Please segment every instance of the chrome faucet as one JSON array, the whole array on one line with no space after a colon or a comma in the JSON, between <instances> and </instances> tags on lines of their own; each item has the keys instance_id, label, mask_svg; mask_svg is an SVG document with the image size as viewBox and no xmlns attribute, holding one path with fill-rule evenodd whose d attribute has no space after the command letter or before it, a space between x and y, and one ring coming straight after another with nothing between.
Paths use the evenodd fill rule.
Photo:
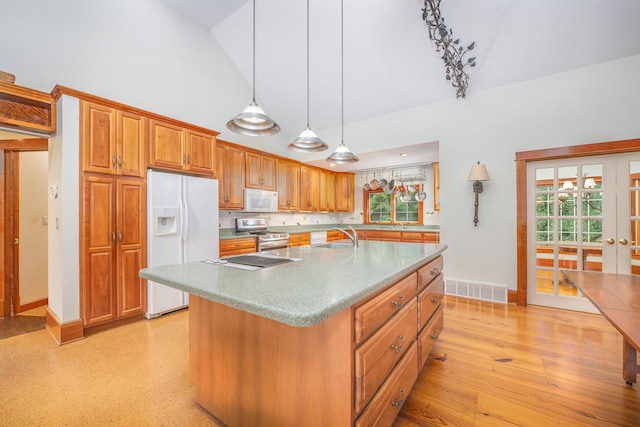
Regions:
<instances>
[{"instance_id":1,"label":"chrome faucet","mask_svg":"<svg viewBox=\"0 0 640 427\"><path fill-rule=\"evenodd\" d=\"M341 232L347 236L352 241L353 245L353 247L358 247L358 237L357 233L351 226L347 226L352 232L352 234L347 231L347 230L336 227L333 227L334 230L337 230Z\"/></svg>"}]
</instances>

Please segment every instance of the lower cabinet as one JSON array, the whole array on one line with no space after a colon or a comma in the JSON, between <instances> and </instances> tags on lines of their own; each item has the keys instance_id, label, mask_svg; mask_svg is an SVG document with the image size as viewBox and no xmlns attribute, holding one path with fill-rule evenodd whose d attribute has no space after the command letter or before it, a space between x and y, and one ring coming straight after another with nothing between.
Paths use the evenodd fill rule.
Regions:
<instances>
[{"instance_id":1,"label":"lower cabinet","mask_svg":"<svg viewBox=\"0 0 640 427\"><path fill-rule=\"evenodd\" d=\"M310 245L310 233L291 233L289 239L289 246L292 247Z\"/></svg>"},{"instance_id":2,"label":"lower cabinet","mask_svg":"<svg viewBox=\"0 0 640 427\"><path fill-rule=\"evenodd\" d=\"M141 178L118 178L106 175L97 175L85 174L83 182L81 241L81 310L84 327L142 313L146 311L146 282L138 276L139 269L146 267L146 196L144 183Z\"/></svg>"},{"instance_id":3,"label":"lower cabinet","mask_svg":"<svg viewBox=\"0 0 640 427\"><path fill-rule=\"evenodd\" d=\"M220 258L228 256L237 255L256 252L256 239L252 237L250 238L238 238L234 239L220 240L219 245L219 254Z\"/></svg>"},{"instance_id":4,"label":"lower cabinet","mask_svg":"<svg viewBox=\"0 0 640 427\"><path fill-rule=\"evenodd\" d=\"M442 274L443 260L440 256L424 266L360 304L354 307L354 407L356 418L355 426L392 426L397 415L402 407L420 372L424 367L444 324L442 301L444 290L444 283Z\"/></svg>"}]
</instances>

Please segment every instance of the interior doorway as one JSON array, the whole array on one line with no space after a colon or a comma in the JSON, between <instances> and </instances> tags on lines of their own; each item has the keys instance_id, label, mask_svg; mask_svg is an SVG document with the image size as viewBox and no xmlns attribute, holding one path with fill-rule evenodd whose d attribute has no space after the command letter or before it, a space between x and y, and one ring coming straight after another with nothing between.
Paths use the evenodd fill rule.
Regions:
<instances>
[{"instance_id":1,"label":"interior doorway","mask_svg":"<svg viewBox=\"0 0 640 427\"><path fill-rule=\"evenodd\" d=\"M0 223L3 244L1 249L3 261L0 279L0 317L9 317L24 311L48 305L48 262L47 258L48 248L47 188L48 174L48 140L43 137L17 140L6 139L0 140L1 186L2 197L0 197L1 208Z\"/></svg>"},{"instance_id":2,"label":"interior doorway","mask_svg":"<svg viewBox=\"0 0 640 427\"><path fill-rule=\"evenodd\" d=\"M528 234L529 274L528 301L532 304L597 313L595 308L575 287L564 280L561 270L589 271L622 274L637 274L640 267L638 233L640 178L640 153L595 156L529 163L527 168L528 184Z\"/></svg>"},{"instance_id":3,"label":"interior doorway","mask_svg":"<svg viewBox=\"0 0 640 427\"><path fill-rule=\"evenodd\" d=\"M517 288L516 301L518 305L528 305L528 288L535 285L535 280L531 280L531 268L536 268L534 263L532 267L529 266L529 250L532 246L530 240L529 220L530 212L528 205L530 198L535 197L528 188L528 165L532 162L590 157L595 162L595 158L590 156L605 156L617 154L632 153L637 157L640 152L640 139L625 140L554 148L516 153L517 231ZM604 245L602 251L610 250L614 247L623 247L619 260L624 258L628 254L631 260L638 249L635 242L629 246L630 238L621 237L617 238L603 232ZM635 202L631 200L632 195L639 195L640 186L631 181L624 183L626 179L631 180L632 170L636 165L628 162L627 168L621 167L616 168L629 178L615 178L610 182L621 182L620 187L626 187L628 192L623 198L627 197L631 207ZM611 214L602 214L605 222L612 219L621 224L629 221L629 227L635 227L636 231L640 217L623 207ZM582 192L587 193L591 192L596 193L601 192L598 188L584 190L584 180L582 190L575 189L576 194ZM615 217L619 212L622 218L626 216L626 221ZM631 272L632 261L627 264ZM625 270L618 269L619 274ZM558 188L552 190L558 193ZM625 243L619 242L626 239ZM631 229L630 234L635 231ZM637 210L640 211L640 205Z\"/></svg>"}]
</instances>

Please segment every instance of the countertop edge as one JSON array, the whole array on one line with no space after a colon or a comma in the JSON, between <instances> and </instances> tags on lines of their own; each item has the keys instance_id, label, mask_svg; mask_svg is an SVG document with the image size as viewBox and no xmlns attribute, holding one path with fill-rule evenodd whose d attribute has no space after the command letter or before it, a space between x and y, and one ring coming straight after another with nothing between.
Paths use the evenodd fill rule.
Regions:
<instances>
[{"instance_id":1,"label":"countertop edge","mask_svg":"<svg viewBox=\"0 0 640 427\"><path fill-rule=\"evenodd\" d=\"M212 301L285 324L296 327L307 327L316 325L345 309L356 304L391 284L405 277L412 272L417 270L440 255L449 247L445 244L434 245L434 250L426 256L399 269L378 281L361 288L349 295L316 311L303 313L286 311L273 307L254 304L238 299L192 287L178 280L172 280L154 273L148 268L140 270L139 274L142 278L166 285Z\"/></svg>"}]
</instances>

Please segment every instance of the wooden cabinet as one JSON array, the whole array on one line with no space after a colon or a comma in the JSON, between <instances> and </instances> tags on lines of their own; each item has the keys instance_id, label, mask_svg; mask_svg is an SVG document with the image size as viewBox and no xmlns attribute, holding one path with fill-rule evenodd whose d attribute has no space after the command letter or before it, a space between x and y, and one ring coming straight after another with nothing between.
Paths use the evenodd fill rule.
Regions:
<instances>
[{"instance_id":1,"label":"wooden cabinet","mask_svg":"<svg viewBox=\"0 0 640 427\"><path fill-rule=\"evenodd\" d=\"M319 211L319 183L320 177L319 168L311 167L302 165L300 169L301 205L300 209L303 211Z\"/></svg>"},{"instance_id":2,"label":"wooden cabinet","mask_svg":"<svg viewBox=\"0 0 640 427\"><path fill-rule=\"evenodd\" d=\"M422 243L439 243L439 232L402 231L394 230L365 230L361 229L357 231L359 239L364 240L394 241L397 242Z\"/></svg>"},{"instance_id":3,"label":"wooden cabinet","mask_svg":"<svg viewBox=\"0 0 640 427\"><path fill-rule=\"evenodd\" d=\"M104 173L114 175L136 176L141 177L145 174L144 160L146 131L146 119L139 115L87 101L81 100L81 106L82 140L81 144L83 171L90 172Z\"/></svg>"},{"instance_id":4,"label":"wooden cabinet","mask_svg":"<svg viewBox=\"0 0 640 427\"><path fill-rule=\"evenodd\" d=\"M276 191L276 160L275 158L248 151L250 152L246 152L245 185L248 188L252 188Z\"/></svg>"},{"instance_id":5,"label":"wooden cabinet","mask_svg":"<svg viewBox=\"0 0 640 427\"><path fill-rule=\"evenodd\" d=\"M244 209L244 204L243 192L244 186L245 151L220 143L216 145L216 176L219 182L219 209Z\"/></svg>"},{"instance_id":6,"label":"wooden cabinet","mask_svg":"<svg viewBox=\"0 0 640 427\"><path fill-rule=\"evenodd\" d=\"M341 212L353 212L355 200L354 188L354 178L352 173L336 173L335 180L335 185L336 211Z\"/></svg>"},{"instance_id":7,"label":"wooden cabinet","mask_svg":"<svg viewBox=\"0 0 640 427\"><path fill-rule=\"evenodd\" d=\"M369 240L387 241L400 242L402 233L399 231L394 231L372 230L366 230L366 239Z\"/></svg>"},{"instance_id":8,"label":"wooden cabinet","mask_svg":"<svg viewBox=\"0 0 640 427\"><path fill-rule=\"evenodd\" d=\"M289 246L292 247L310 245L310 233L291 233L289 236Z\"/></svg>"},{"instance_id":9,"label":"wooden cabinet","mask_svg":"<svg viewBox=\"0 0 640 427\"><path fill-rule=\"evenodd\" d=\"M335 173L324 169L320 169L319 186L319 210L323 212L332 212L336 210L336 196Z\"/></svg>"},{"instance_id":10,"label":"wooden cabinet","mask_svg":"<svg viewBox=\"0 0 640 427\"><path fill-rule=\"evenodd\" d=\"M215 134L206 134L171 123L152 118L149 122L150 133L149 144L149 165L153 167L178 171L183 171L206 176L215 176L215 155L216 139Z\"/></svg>"},{"instance_id":11,"label":"wooden cabinet","mask_svg":"<svg viewBox=\"0 0 640 427\"><path fill-rule=\"evenodd\" d=\"M132 315L145 313L146 308L146 282L138 276L138 271L146 266L146 199L144 182L138 178L127 178L85 174L83 184L83 191L81 245L81 274L82 316L84 325L88 326Z\"/></svg>"},{"instance_id":12,"label":"wooden cabinet","mask_svg":"<svg viewBox=\"0 0 640 427\"><path fill-rule=\"evenodd\" d=\"M237 238L224 240L220 240L219 245L219 254L220 258L228 256L237 255L256 252L256 238L252 237L245 238Z\"/></svg>"},{"instance_id":13,"label":"wooden cabinet","mask_svg":"<svg viewBox=\"0 0 640 427\"><path fill-rule=\"evenodd\" d=\"M419 373L426 363L444 324L442 302L444 291L444 282L442 277L443 259L439 256L408 276L383 290L354 307L354 406L357 417L355 426L387 425L391 426L414 384Z\"/></svg>"},{"instance_id":14,"label":"wooden cabinet","mask_svg":"<svg viewBox=\"0 0 640 427\"><path fill-rule=\"evenodd\" d=\"M338 240L342 240L346 238L346 237L342 232L335 230L328 230L327 233L327 240L328 242Z\"/></svg>"},{"instance_id":15,"label":"wooden cabinet","mask_svg":"<svg viewBox=\"0 0 640 427\"><path fill-rule=\"evenodd\" d=\"M289 211L296 211L300 210L300 197L301 193L300 186L300 167L298 163L281 160L277 160L277 175L278 206L278 210Z\"/></svg>"}]
</instances>

